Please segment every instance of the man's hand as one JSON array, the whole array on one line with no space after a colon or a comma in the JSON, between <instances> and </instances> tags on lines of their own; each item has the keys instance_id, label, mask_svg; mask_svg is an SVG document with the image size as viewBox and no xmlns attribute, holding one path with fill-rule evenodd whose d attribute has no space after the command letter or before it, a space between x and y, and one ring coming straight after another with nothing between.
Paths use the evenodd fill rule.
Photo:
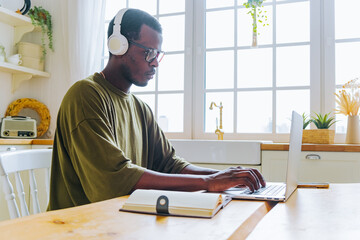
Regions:
<instances>
[{"instance_id":1,"label":"man's hand","mask_svg":"<svg viewBox=\"0 0 360 240\"><path fill-rule=\"evenodd\" d=\"M207 190L213 192L221 192L226 190L232 187L241 186L249 187L250 191L255 191L262 187L266 186L266 183L260 172L256 169L250 168L232 167L225 170L206 176L205 180L207 183Z\"/></svg>"}]
</instances>

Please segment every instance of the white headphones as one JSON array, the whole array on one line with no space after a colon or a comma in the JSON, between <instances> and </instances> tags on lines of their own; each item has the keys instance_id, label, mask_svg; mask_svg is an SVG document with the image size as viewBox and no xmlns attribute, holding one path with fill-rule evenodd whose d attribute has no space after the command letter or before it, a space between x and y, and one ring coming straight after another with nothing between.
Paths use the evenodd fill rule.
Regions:
<instances>
[{"instance_id":1,"label":"white headphones","mask_svg":"<svg viewBox=\"0 0 360 240\"><path fill-rule=\"evenodd\" d=\"M121 33L121 24L123 16L128 9L126 8L119 10L119 11L115 17L114 22L112 35L108 38L108 43L107 41L108 48L111 54L116 55L122 55L126 53L128 49L128 42L127 38L123 35Z\"/></svg>"}]
</instances>

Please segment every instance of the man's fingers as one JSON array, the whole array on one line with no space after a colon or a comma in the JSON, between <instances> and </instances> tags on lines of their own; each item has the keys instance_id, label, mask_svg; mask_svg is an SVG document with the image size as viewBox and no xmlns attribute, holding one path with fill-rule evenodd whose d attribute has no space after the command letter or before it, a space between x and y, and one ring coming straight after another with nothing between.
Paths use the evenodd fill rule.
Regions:
<instances>
[{"instance_id":1,"label":"man's fingers","mask_svg":"<svg viewBox=\"0 0 360 240\"><path fill-rule=\"evenodd\" d=\"M242 169L236 173L236 177L238 178L242 178L246 179L246 182L250 182L252 185L253 189L257 190L261 187L259 178L258 177L256 173L250 169ZM240 182L239 184L241 184Z\"/></svg>"}]
</instances>

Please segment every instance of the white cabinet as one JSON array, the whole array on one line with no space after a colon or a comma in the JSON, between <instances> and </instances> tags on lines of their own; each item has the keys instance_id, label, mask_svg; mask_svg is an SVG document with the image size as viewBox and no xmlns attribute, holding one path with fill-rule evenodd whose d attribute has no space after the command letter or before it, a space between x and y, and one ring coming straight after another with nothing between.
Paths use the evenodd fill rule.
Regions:
<instances>
[{"instance_id":1,"label":"white cabinet","mask_svg":"<svg viewBox=\"0 0 360 240\"><path fill-rule=\"evenodd\" d=\"M13 43L14 45L20 41L22 37L25 33L33 31L34 27L31 22L30 18L13 12L5 8L0 7L0 22L8 25L13 27L14 29ZM50 77L50 73L40 71L26 67L16 65L5 62L0 62L0 71L10 73L12 74L12 93L16 90L22 81L28 80L34 77ZM6 33L1 33L0 42L4 41L3 37L8 36Z\"/></svg>"},{"instance_id":2,"label":"white cabinet","mask_svg":"<svg viewBox=\"0 0 360 240\"><path fill-rule=\"evenodd\" d=\"M360 152L316 152L310 151L308 152L302 152L302 156L299 171L299 182L319 182L342 183L360 182ZM286 175L286 162L288 155L288 151L262 151L262 173L267 181L285 181Z\"/></svg>"}]
</instances>

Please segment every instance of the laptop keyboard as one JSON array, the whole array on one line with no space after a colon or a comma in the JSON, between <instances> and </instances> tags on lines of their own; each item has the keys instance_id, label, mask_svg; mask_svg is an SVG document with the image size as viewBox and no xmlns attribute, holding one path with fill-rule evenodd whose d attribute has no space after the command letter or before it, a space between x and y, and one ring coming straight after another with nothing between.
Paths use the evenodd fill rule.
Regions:
<instances>
[{"instance_id":1,"label":"laptop keyboard","mask_svg":"<svg viewBox=\"0 0 360 240\"><path fill-rule=\"evenodd\" d=\"M260 195L275 196L281 192L285 187L285 184L281 184L283 185L269 185L263 188L261 188L257 191L251 194L254 195Z\"/></svg>"}]
</instances>

